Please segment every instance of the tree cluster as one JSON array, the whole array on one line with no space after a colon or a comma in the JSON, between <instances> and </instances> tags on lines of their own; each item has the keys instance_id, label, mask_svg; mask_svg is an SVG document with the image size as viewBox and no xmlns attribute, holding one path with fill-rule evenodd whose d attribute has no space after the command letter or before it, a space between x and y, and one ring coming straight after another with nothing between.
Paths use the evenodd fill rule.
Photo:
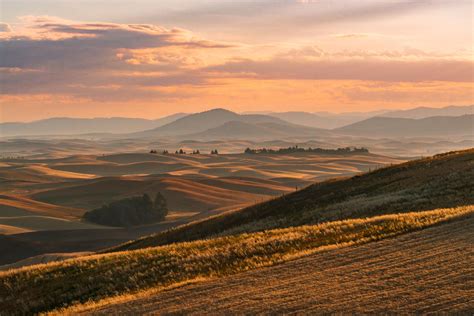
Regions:
<instances>
[{"instance_id":1,"label":"tree cluster","mask_svg":"<svg viewBox=\"0 0 474 316\"><path fill-rule=\"evenodd\" d=\"M162 194L158 192L153 201L147 193L142 196L131 197L112 202L101 207L85 213L83 217L86 221L102 225L118 227L126 227L153 223L163 221L168 213L167 203L166 200Z\"/></svg>"},{"instance_id":2,"label":"tree cluster","mask_svg":"<svg viewBox=\"0 0 474 316\"><path fill-rule=\"evenodd\" d=\"M153 154L157 154L158 152L158 151L153 149L148 153ZM169 154L168 150L164 150L163 149L162 154L165 155Z\"/></svg>"},{"instance_id":3,"label":"tree cluster","mask_svg":"<svg viewBox=\"0 0 474 316\"><path fill-rule=\"evenodd\" d=\"M176 150L175 153L177 155L185 155L188 153L182 149L178 149L180 150ZM201 154L200 150L199 149L197 150L193 150L191 154L193 155L197 155ZM217 149L214 149L213 151L212 149L210 154L214 155L218 155L219 154ZM153 154L158 154L158 151L154 149L153 149L148 153ZM165 155L169 154L168 150L164 150L163 149L162 154Z\"/></svg>"},{"instance_id":4,"label":"tree cluster","mask_svg":"<svg viewBox=\"0 0 474 316\"><path fill-rule=\"evenodd\" d=\"M355 147L347 147L334 149L312 148L311 147L307 148L303 148L296 146L291 147L276 149L266 149L268 148L254 149L248 148L243 152L246 154L278 154L301 153L308 153L331 154L338 154L359 153L367 153L370 151L366 148L362 147L359 148Z\"/></svg>"}]
</instances>

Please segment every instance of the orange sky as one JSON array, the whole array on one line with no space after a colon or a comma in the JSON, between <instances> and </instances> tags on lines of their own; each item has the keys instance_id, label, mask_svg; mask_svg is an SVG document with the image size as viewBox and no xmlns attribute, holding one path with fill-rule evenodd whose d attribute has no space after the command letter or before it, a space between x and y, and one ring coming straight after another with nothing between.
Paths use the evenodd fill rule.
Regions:
<instances>
[{"instance_id":1,"label":"orange sky","mask_svg":"<svg viewBox=\"0 0 474 316\"><path fill-rule=\"evenodd\" d=\"M60 8L63 0L39 1L32 7L22 0L18 2L5 0L3 21L0 25L0 121L26 121L49 117L64 116L78 117L123 116L154 118L177 112L195 112L221 106L236 111L325 111L336 112L407 108L419 106L437 106L474 104L472 37L472 1L460 1L455 4L444 1L343 1L345 5L320 2L282 1L230 2L201 1L201 6L187 2L162 2L138 1L136 8L155 9L162 14L154 17L138 11L129 16L119 9L115 16L99 5L96 13L104 17L100 20L89 11L90 2L79 1L74 15ZM249 7L251 3L262 12L257 16ZM117 1L117 7L125 2Z\"/></svg>"}]
</instances>

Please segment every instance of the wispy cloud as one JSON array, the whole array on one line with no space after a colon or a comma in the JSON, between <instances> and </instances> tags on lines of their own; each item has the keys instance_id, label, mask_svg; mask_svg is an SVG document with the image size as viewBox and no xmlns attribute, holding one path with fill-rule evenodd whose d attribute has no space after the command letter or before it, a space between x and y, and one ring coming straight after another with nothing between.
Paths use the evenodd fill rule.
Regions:
<instances>
[{"instance_id":1,"label":"wispy cloud","mask_svg":"<svg viewBox=\"0 0 474 316\"><path fill-rule=\"evenodd\" d=\"M264 79L320 80L352 80L402 82L444 81L459 82L474 82L474 62L471 60L443 58L439 58L419 50L407 49L403 51L379 52L349 51L327 52L316 47L307 47L300 49L294 49L265 60L243 59L205 68L210 72L230 76Z\"/></svg>"}]
</instances>

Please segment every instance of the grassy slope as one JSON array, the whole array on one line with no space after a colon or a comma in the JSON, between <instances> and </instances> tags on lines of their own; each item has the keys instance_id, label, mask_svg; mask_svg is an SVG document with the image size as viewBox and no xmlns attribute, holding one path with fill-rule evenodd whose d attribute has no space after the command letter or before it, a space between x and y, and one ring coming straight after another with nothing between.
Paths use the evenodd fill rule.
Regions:
<instances>
[{"instance_id":1,"label":"grassy slope","mask_svg":"<svg viewBox=\"0 0 474 316\"><path fill-rule=\"evenodd\" d=\"M111 298L96 303L73 307L68 311L75 314L80 313L104 315L132 314L136 315L151 314L209 314L213 315L236 314L284 314L298 311L305 314L385 314L389 311L398 314L435 314L439 313L470 314L474 309L474 246L474 214L442 225L372 243L323 251L275 266L230 276L183 285L165 291L155 289L144 291L137 294Z\"/></svg>"},{"instance_id":2,"label":"grassy slope","mask_svg":"<svg viewBox=\"0 0 474 316\"><path fill-rule=\"evenodd\" d=\"M445 207L474 204L474 148L465 151L454 152L392 166L347 179L331 180L312 185L303 190L263 203L246 208L242 210L183 226L124 244L109 250L114 251L137 249L183 241L190 241L218 235L227 235L242 232L262 231L268 229L295 226L351 218L359 218L394 213L424 210Z\"/></svg>"},{"instance_id":3,"label":"grassy slope","mask_svg":"<svg viewBox=\"0 0 474 316\"><path fill-rule=\"evenodd\" d=\"M166 286L195 279L226 275L272 265L308 254L329 247L364 243L416 230L474 213L474 206L451 209L440 209L431 211L380 216L369 219L359 219L333 222L316 225L273 230L259 233L245 234L192 242L188 242L153 248L98 255L43 265L34 266L0 273L0 309L6 313L28 313L45 311L80 302L84 302L158 286Z\"/></svg>"}]
</instances>

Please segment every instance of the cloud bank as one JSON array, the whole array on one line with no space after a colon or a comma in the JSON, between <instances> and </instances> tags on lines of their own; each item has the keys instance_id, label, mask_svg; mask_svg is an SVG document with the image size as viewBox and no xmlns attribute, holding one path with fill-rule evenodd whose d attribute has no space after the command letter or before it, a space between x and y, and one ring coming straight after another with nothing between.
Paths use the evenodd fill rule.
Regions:
<instances>
[{"instance_id":1,"label":"cloud bank","mask_svg":"<svg viewBox=\"0 0 474 316\"><path fill-rule=\"evenodd\" d=\"M366 85L363 90L347 88L348 83L354 87L354 82L397 83L421 84L427 82L446 82L463 88L455 93L467 98L466 89L474 80L474 64L472 59L449 56L408 48L399 51L329 50L315 46L295 45L291 47L270 45L264 49L256 45L223 42L201 37L188 30L177 28L168 28L151 24L123 24L98 22L88 23L69 21L57 18L29 16L22 18L22 27L12 29L8 24L0 23L0 88L5 107L15 98L46 96L95 102L167 102L174 104L189 99L212 103L226 99L223 94L239 99L237 92L241 94L241 100L252 102L246 95L256 95L263 100L266 95L270 103L277 93L270 87L280 81L291 86L292 93L288 95L287 103L291 103L291 96L299 92L305 96L304 102L311 103L311 96L307 94L308 82L329 82L325 85L334 92L325 93L325 97L338 95L335 90L347 90L346 97L369 100L371 91L375 94L372 99L386 96L392 100L408 101L402 94L413 96L431 89L409 91L407 86L390 94L390 85L382 90ZM350 33L337 35L342 38L364 37L368 34ZM314 96L323 96L323 91L314 92ZM341 81L342 89L338 89L336 81ZM334 96L334 102L342 100Z\"/></svg>"}]
</instances>

